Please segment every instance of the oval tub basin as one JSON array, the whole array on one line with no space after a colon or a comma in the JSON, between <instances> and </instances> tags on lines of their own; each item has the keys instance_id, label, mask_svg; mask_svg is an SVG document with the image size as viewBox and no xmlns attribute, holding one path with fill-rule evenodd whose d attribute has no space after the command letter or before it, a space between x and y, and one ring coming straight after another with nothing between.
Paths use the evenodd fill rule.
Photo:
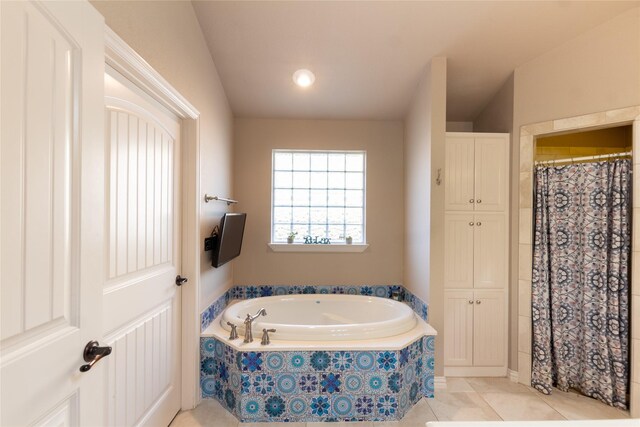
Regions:
<instances>
[{"instance_id":1,"label":"oval tub basin","mask_svg":"<svg viewBox=\"0 0 640 427\"><path fill-rule=\"evenodd\" d=\"M220 324L227 332L231 329L227 322L237 325L239 336L244 336L244 321L247 314L255 315L260 308L266 308L267 315L254 320L252 328L254 339L260 339L262 329L276 329L275 333L271 334L272 339L300 341L313 341L360 340L389 337L404 333L415 327L417 321L415 313L409 306L394 300L376 297L353 295L315 294L311 295L293 295L264 297L241 301L226 308L221 318Z\"/></svg>"}]
</instances>

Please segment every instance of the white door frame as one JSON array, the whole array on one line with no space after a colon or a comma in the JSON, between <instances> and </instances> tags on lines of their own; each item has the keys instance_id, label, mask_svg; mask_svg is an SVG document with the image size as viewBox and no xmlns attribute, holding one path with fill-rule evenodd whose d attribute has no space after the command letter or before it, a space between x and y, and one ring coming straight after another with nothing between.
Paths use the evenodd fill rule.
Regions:
<instances>
[{"instance_id":1,"label":"white door frame","mask_svg":"<svg viewBox=\"0 0 640 427\"><path fill-rule=\"evenodd\" d=\"M199 196L200 190L200 172L199 111L192 105L137 53L109 27L105 26L105 62L135 84L150 96L181 118L182 139L181 150L182 233L181 274L189 279L188 283L181 287L182 315L181 323L182 333L181 352L182 376L182 391L181 406L183 410L192 409L199 403L199 346L200 322L198 305L200 282L200 240L199 236L200 210Z\"/></svg>"}]
</instances>

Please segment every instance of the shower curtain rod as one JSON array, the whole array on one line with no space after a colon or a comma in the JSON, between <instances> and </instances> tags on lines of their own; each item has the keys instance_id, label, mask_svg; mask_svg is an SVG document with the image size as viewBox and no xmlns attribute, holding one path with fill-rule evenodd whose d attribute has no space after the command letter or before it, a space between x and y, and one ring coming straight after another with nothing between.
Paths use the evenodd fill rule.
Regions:
<instances>
[{"instance_id":1,"label":"shower curtain rod","mask_svg":"<svg viewBox=\"0 0 640 427\"><path fill-rule=\"evenodd\" d=\"M535 164L553 164L560 163L581 161L592 160L602 160L620 157L631 156L633 152L630 151L626 152L598 155L588 156L569 158L564 159L550 160L536 161Z\"/></svg>"}]
</instances>

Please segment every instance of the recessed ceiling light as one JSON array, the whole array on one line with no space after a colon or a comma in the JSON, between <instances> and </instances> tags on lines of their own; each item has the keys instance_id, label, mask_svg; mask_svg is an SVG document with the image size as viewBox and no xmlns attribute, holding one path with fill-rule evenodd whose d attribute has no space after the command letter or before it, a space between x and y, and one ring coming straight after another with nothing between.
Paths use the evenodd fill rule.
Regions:
<instances>
[{"instance_id":1,"label":"recessed ceiling light","mask_svg":"<svg viewBox=\"0 0 640 427\"><path fill-rule=\"evenodd\" d=\"M315 82L315 78L314 74L310 70L306 69L300 69L295 71L293 75L293 80L298 86L303 87L309 87Z\"/></svg>"}]
</instances>

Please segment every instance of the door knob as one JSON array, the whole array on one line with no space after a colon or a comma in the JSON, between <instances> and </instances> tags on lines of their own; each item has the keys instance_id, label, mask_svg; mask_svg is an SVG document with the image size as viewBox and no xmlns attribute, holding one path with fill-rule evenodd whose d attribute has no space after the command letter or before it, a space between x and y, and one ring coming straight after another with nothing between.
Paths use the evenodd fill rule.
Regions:
<instances>
[{"instance_id":1,"label":"door knob","mask_svg":"<svg viewBox=\"0 0 640 427\"><path fill-rule=\"evenodd\" d=\"M469 300L468 302L469 304L473 304L473 300Z\"/></svg>"},{"instance_id":2,"label":"door knob","mask_svg":"<svg viewBox=\"0 0 640 427\"><path fill-rule=\"evenodd\" d=\"M477 226L481 226L483 224L481 222L477 222L476 224Z\"/></svg>"},{"instance_id":3,"label":"door knob","mask_svg":"<svg viewBox=\"0 0 640 427\"><path fill-rule=\"evenodd\" d=\"M188 279L179 275L177 275L175 281L175 282L177 286L181 286L185 283L188 282Z\"/></svg>"},{"instance_id":4,"label":"door knob","mask_svg":"<svg viewBox=\"0 0 640 427\"><path fill-rule=\"evenodd\" d=\"M481 301L480 300L476 300L476 304L481 304Z\"/></svg>"},{"instance_id":5,"label":"door knob","mask_svg":"<svg viewBox=\"0 0 640 427\"><path fill-rule=\"evenodd\" d=\"M474 224L474 222L472 221L468 223L470 224L468 225L473 226Z\"/></svg>"},{"instance_id":6,"label":"door knob","mask_svg":"<svg viewBox=\"0 0 640 427\"><path fill-rule=\"evenodd\" d=\"M99 347L99 343L96 341L90 341L85 347L83 353L83 358L88 364L83 365L79 368L80 372L86 372L90 370L99 360L111 354L113 348L108 346L103 347Z\"/></svg>"},{"instance_id":7,"label":"door knob","mask_svg":"<svg viewBox=\"0 0 640 427\"><path fill-rule=\"evenodd\" d=\"M470 199L469 202L470 203L474 203L474 199Z\"/></svg>"},{"instance_id":8,"label":"door knob","mask_svg":"<svg viewBox=\"0 0 640 427\"><path fill-rule=\"evenodd\" d=\"M477 203L479 204L483 202L482 201L481 199L477 199L476 202Z\"/></svg>"}]
</instances>

